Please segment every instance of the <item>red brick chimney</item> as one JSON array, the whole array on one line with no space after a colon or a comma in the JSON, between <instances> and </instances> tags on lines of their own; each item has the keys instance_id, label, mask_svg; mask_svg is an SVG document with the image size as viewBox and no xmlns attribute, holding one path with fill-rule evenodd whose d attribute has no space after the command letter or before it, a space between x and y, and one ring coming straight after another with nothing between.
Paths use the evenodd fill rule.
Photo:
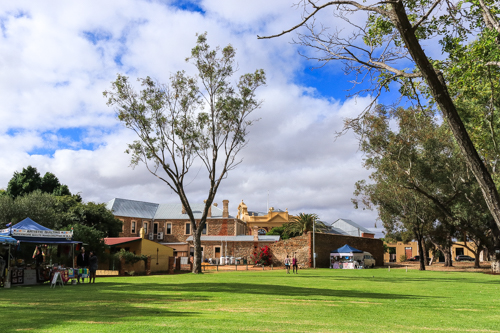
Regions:
<instances>
[{"instance_id":1,"label":"red brick chimney","mask_svg":"<svg viewBox=\"0 0 500 333\"><path fill-rule=\"evenodd\" d=\"M221 217L226 218L230 217L229 216L228 207L229 200L223 200L223 216Z\"/></svg>"},{"instance_id":2,"label":"red brick chimney","mask_svg":"<svg viewBox=\"0 0 500 333\"><path fill-rule=\"evenodd\" d=\"M186 214L186 210L183 204L182 206L182 212L180 213L185 214Z\"/></svg>"},{"instance_id":3,"label":"red brick chimney","mask_svg":"<svg viewBox=\"0 0 500 333\"><path fill-rule=\"evenodd\" d=\"M207 218L211 218L211 204L208 209L207 216ZM206 200L204 200L205 205L206 204Z\"/></svg>"}]
</instances>

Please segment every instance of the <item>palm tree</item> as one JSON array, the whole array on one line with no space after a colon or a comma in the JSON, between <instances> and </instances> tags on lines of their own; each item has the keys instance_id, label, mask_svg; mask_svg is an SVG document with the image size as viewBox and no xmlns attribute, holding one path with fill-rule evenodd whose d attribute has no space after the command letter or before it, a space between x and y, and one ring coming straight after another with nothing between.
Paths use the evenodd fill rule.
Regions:
<instances>
[{"instance_id":1,"label":"palm tree","mask_svg":"<svg viewBox=\"0 0 500 333\"><path fill-rule=\"evenodd\" d=\"M299 215L293 217L291 222L286 225L286 232L291 235L301 235L309 231L313 231L313 222L315 225L316 231L323 232L328 230L330 228L321 221L320 221L317 214L311 214L299 213Z\"/></svg>"}]
</instances>

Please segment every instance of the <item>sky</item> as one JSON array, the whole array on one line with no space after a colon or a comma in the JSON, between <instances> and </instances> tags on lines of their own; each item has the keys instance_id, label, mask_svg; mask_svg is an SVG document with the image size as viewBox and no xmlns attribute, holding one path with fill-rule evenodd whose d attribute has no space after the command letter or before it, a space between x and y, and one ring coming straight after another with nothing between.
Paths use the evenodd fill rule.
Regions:
<instances>
[{"instance_id":1,"label":"sky","mask_svg":"<svg viewBox=\"0 0 500 333\"><path fill-rule=\"evenodd\" d=\"M148 76L165 83L171 74L181 69L194 75L194 67L185 61L196 41L196 34L207 32L210 46L231 44L237 49L238 76L262 68L266 72L267 84L259 89L257 94L264 104L252 114L259 119L250 129L247 147L238 155L244 160L222 183L215 200L220 206L225 198L229 201L230 214L236 215L238 205L243 199L250 210L265 211L270 207L287 210L291 213L317 213L322 221L333 222L339 218L350 219L371 230L377 221L377 236L382 237L380 225L375 211L355 209L351 202L355 182L367 178L370 172L362 167L363 155L358 149L358 142L351 132L337 138L335 133L342 129L344 118L358 116L371 101L369 97L347 98L350 78L341 73L341 64L332 63L322 68L300 56L298 46L292 43L294 34L268 40L258 40L256 35L272 35L292 26L300 20L301 10L292 6L293 1L277 0L230 1L212 0L188 1L135 1L131 0L83 1L19 1L0 2L0 151L0 188L5 188L13 173L31 165L41 173L52 172L75 193L80 193L85 201L106 202L114 198L121 198L162 203L176 203L180 201L165 184L149 173L143 165L130 168L130 156L124 153L128 144L135 140L135 134L120 124L113 108L107 106L102 93L110 88L118 73L129 76L133 82L138 78ZM208 192L208 179L200 169L193 168L188 181L187 191L190 202L203 202Z\"/></svg>"}]
</instances>

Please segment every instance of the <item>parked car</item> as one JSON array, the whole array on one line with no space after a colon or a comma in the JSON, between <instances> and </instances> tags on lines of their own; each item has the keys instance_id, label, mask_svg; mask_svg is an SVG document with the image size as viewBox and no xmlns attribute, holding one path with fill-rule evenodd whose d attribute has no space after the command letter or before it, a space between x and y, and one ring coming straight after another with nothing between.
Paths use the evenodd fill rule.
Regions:
<instances>
[{"instance_id":1,"label":"parked car","mask_svg":"<svg viewBox=\"0 0 500 333\"><path fill-rule=\"evenodd\" d=\"M406 260L410 261L420 261L420 256L418 255L416 256L415 256ZM429 263L431 260L432 259L428 257L427 259Z\"/></svg>"},{"instance_id":2,"label":"parked car","mask_svg":"<svg viewBox=\"0 0 500 333\"><path fill-rule=\"evenodd\" d=\"M376 262L371 253L367 252L363 252L363 259L364 267L366 268L371 267L371 268L375 267L376 263Z\"/></svg>"},{"instance_id":3,"label":"parked car","mask_svg":"<svg viewBox=\"0 0 500 333\"><path fill-rule=\"evenodd\" d=\"M467 255L458 255L456 258L456 260L457 262L462 261L475 261L475 259L474 258Z\"/></svg>"}]
</instances>

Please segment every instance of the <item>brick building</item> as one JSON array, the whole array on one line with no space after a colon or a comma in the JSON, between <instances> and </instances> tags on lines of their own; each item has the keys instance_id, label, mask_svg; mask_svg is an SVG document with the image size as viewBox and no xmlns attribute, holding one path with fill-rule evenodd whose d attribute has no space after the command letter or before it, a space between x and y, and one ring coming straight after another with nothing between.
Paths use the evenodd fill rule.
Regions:
<instances>
[{"instance_id":1,"label":"brick building","mask_svg":"<svg viewBox=\"0 0 500 333\"><path fill-rule=\"evenodd\" d=\"M145 238L170 247L174 249L174 255L179 257L192 255L194 251L192 244L192 233L190 219L183 208L182 204L161 204L116 198L107 203L107 208L111 210L117 219L123 222L122 231L118 236L123 237L140 237L140 229L143 229ZM203 254L204 258L217 258L221 256L248 256L256 247L260 247L279 240L279 236L259 236L255 237L249 234L247 223L230 215L228 209L229 200L223 200L223 206L221 210L215 203L209 210L206 224L201 237ZM194 215L197 220L201 219L204 204L193 204L191 207Z\"/></svg>"}]
</instances>

